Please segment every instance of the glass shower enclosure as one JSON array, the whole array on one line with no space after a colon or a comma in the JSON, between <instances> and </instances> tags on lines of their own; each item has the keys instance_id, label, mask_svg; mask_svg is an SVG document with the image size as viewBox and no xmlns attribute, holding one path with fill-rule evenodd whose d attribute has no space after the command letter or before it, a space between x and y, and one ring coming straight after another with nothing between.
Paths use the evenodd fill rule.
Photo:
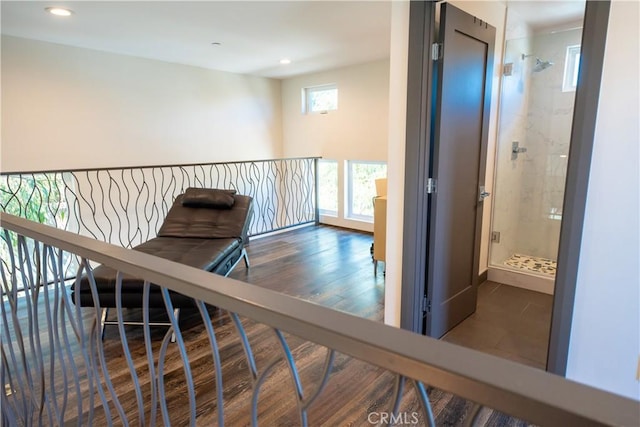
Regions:
<instances>
[{"instance_id":1,"label":"glass shower enclosure","mask_svg":"<svg viewBox=\"0 0 640 427\"><path fill-rule=\"evenodd\" d=\"M563 211L563 200L576 87L580 57L582 22L576 21L545 28L532 26L514 10L509 9L503 69L494 189L489 276L502 274L514 278L513 273L523 274L545 284L542 289L530 288L552 294L555 276L560 227ZM508 278L502 277L502 282L507 284Z\"/></svg>"}]
</instances>

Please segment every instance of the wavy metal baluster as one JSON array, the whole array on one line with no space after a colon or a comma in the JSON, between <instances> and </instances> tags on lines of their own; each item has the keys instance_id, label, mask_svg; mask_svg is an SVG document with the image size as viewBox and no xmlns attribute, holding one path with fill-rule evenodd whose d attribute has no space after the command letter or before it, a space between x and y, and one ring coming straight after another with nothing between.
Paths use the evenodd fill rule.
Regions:
<instances>
[{"instance_id":1,"label":"wavy metal baluster","mask_svg":"<svg viewBox=\"0 0 640 427\"><path fill-rule=\"evenodd\" d=\"M49 347L51 350L49 354L49 385L50 391L49 395L46 399L48 404L53 405L53 411L58 424L62 424L64 417L64 410L66 406L68 382L67 378L59 335L59 326L57 320L58 307L59 301L57 292L56 277L51 282L49 279L49 268L47 268L47 256L48 252L45 247L42 252L42 257L41 270L43 275L42 280L42 287L44 298L44 303L47 322L47 330L49 341ZM38 356L44 366L44 358L41 348L39 326L39 320L37 316L38 296L40 286L37 284L37 289L34 293L35 321L35 333ZM60 366L60 371L62 376L64 393L56 393L55 385L56 367L56 361ZM49 294L49 288L53 284L53 314L51 308L51 300ZM62 410L58 404L58 394L62 394ZM36 252L39 252L40 243L36 242ZM45 383L43 378L43 387L44 388Z\"/></svg>"},{"instance_id":2,"label":"wavy metal baluster","mask_svg":"<svg viewBox=\"0 0 640 427\"><path fill-rule=\"evenodd\" d=\"M51 262L50 269L54 279L51 282L53 286L54 299L53 308L53 312L51 317L53 321L53 335L54 341L58 354L58 361L61 369L63 380L63 389L66 391L62 397L62 403L60 407L60 424L63 424L68 401L68 395L67 391L69 386L67 367L65 363L65 358L63 341L61 337L66 331L66 324L58 321L63 319L59 316L63 311L61 294L65 292L64 281L64 277L62 270L58 270L56 260L50 246L44 245L43 264L45 267L45 273L47 273L46 262L46 258L44 258L47 254L51 255ZM51 283L45 277L44 283ZM58 254L62 257L62 251ZM45 290L48 288L45 284Z\"/></svg>"},{"instance_id":3,"label":"wavy metal baluster","mask_svg":"<svg viewBox=\"0 0 640 427\"><path fill-rule=\"evenodd\" d=\"M4 346L0 346L0 381L4 386L4 387L0 396L0 403L2 410L2 414L7 413L16 423L18 420L17 414L18 412L13 399L8 399L9 395L15 395L15 390L13 386L14 383L11 375L11 371L8 366L7 357L4 350ZM8 391L10 394L6 395Z\"/></svg>"},{"instance_id":4,"label":"wavy metal baluster","mask_svg":"<svg viewBox=\"0 0 640 427\"><path fill-rule=\"evenodd\" d=\"M39 404L36 400L36 395L40 396L40 404L43 400L43 396L39 393L37 393L33 376L31 372L28 354L35 354L35 346L33 334L33 321L32 316L33 312L29 290L33 284L33 279L30 281L27 276L26 269L31 272L31 265L28 261L28 250L25 237L19 234L17 246L18 252L18 262L21 267L19 270L22 281L26 310L29 315L27 317L27 329L29 334L28 341L32 352L28 352L24 344L24 338L17 314L17 292L14 296L16 303L13 315L14 328L16 331L16 336L19 345L22 367L25 371L27 381L24 385L27 389L32 405L29 406L29 413L36 407L39 413L44 409L44 405ZM44 377L43 369L40 365L37 357L35 362L38 379Z\"/></svg>"},{"instance_id":5,"label":"wavy metal baluster","mask_svg":"<svg viewBox=\"0 0 640 427\"><path fill-rule=\"evenodd\" d=\"M77 328L74 327L74 332L81 346L81 350L85 364L87 379L88 379L89 411L87 415L87 422L90 426L93 421L95 404L94 391L94 387L98 388L100 394L102 391L98 376L94 377L95 369L94 369L92 353L88 350L91 342L91 331L89 336L85 334L81 305L75 303L75 309ZM85 272L85 266L88 265L85 258L82 258L80 262L74 285L75 289L80 289L80 285ZM94 316L91 330L97 327L96 319ZM92 272L87 270L86 275L92 277ZM66 304L69 309L69 316L71 317L70 305Z\"/></svg>"},{"instance_id":6,"label":"wavy metal baluster","mask_svg":"<svg viewBox=\"0 0 640 427\"><path fill-rule=\"evenodd\" d=\"M224 426L224 415L223 406L224 402L223 391L223 383L221 363L217 341L213 324L204 303L200 300L195 300L196 305L200 313L207 332L212 352L216 378L216 401L218 412L218 426Z\"/></svg>"},{"instance_id":7,"label":"wavy metal baluster","mask_svg":"<svg viewBox=\"0 0 640 427\"><path fill-rule=\"evenodd\" d=\"M85 171L84 176L85 176L85 180L89 187L89 192L82 191L80 185L80 180L77 180L77 193L80 197L80 201L84 202L84 203L91 214L89 218L87 215L82 214L83 210L83 205L79 202L77 216L81 219L86 231L87 231L96 239L104 241L109 241L105 233L96 221L96 211L97 213L96 203L94 199L93 183L90 177L89 171ZM88 223L91 219L92 224ZM95 233L91 231L95 229Z\"/></svg>"},{"instance_id":8,"label":"wavy metal baluster","mask_svg":"<svg viewBox=\"0 0 640 427\"><path fill-rule=\"evenodd\" d=\"M393 416L397 416L403 395L404 387L406 379L403 375L397 374L396 379L394 386L394 390L393 394L395 397L390 412Z\"/></svg>"},{"instance_id":9,"label":"wavy metal baluster","mask_svg":"<svg viewBox=\"0 0 640 427\"><path fill-rule=\"evenodd\" d=\"M153 195L154 193L153 203L154 209L156 213L156 220L154 230L154 236L156 235L161 225L162 220L166 217L167 207L166 202L162 200L163 188L165 180L165 175L164 168L152 168L152 174L154 187ZM156 171L158 172L159 178L159 183L156 177Z\"/></svg>"},{"instance_id":10,"label":"wavy metal baluster","mask_svg":"<svg viewBox=\"0 0 640 427\"><path fill-rule=\"evenodd\" d=\"M251 410L252 416L252 421L251 425L255 427L258 425L257 418L258 411L257 409L259 393L261 387L263 383L266 379L268 375L275 366L280 362L280 358L278 358L271 361L264 370L257 378L253 385L252 402L252 406Z\"/></svg>"},{"instance_id":11,"label":"wavy metal baluster","mask_svg":"<svg viewBox=\"0 0 640 427\"><path fill-rule=\"evenodd\" d=\"M0 395L0 407L2 410L0 413L0 425L9 427L18 426L19 418L15 406L11 403L6 394L6 387ZM4 373L6 368L4 362L0 366L0 381L3 385L3 389L7 383L5 379ZM0 350L2 350L2 362L5 361L3 348L0 346ZM10 378L9 380L9 384L12 384Z\"/></svg>"},{"instance_id":12,"label":"wavy metal baluster","mask_svg":"<svg viewBox=\"0 0 640 427\"><path fill-rule=\"evenodd\" d=\"M277 175L278 175L276 162L270 162L267 167L268 171L267 176L268 176L267 183L268 183L267 192L264 196L271 202L266 205L266 199L263 211L263 228L256 230L256 234L263 231L276 228L276 223L279 213L281 204L276 189Z\"/></svg>"},{"instance_id":13,"label":"wavy metal baluster","mask_svg":"<svg viewBox=\"0 0 640 427\"><path fill-rule=\"evenodd\" d=\"M118 190L118 207L121 211L120 215L124 217L123 219L126 224L126 230L124 230L124 242L123 239L123 229L119 230L120 239L123 247L129 248L133 247L131 234L132 230L131 222L129 214L129 197L130 197L128 184L125 178L125 171L124 169L120 171L120 180L122 184L122 189L115 179L111 178L111 180ZM120 225L124 221L120 220Z\"/></svg>"},{"instance_id":14,"label":"wavy metal baluster","mask_svg":"<svg viewBox=\"0 0 640 427\"><path fill-rule=\"evenodd\" d=\"M251 346L243 326L237 314L229 311L229 314L232 319L238 333L239 334L247 362L251 377L252 384L256 383L258 376L257 369Z\"/></svg>"},{"instance_id":15,"label":"wavy metal baluster","mask_svg":"<svg viewBox=\"0 0 640 427\"><path fill-rule=\"evenodd\" d=\"M2 326L8 341L8 347L11 360L11 367L6 368L8 375L11 376L11 372L15 372L15 382L10 382L14 397L18 393L22 406L22 411L16 411L16 414L22 415L22 424L26 424L26 418L29 411L28 397L25 394L25 389L21 387L15 387L16 384L24 384L28 381L27 376L28 374L19 368L19 362L12 342L7 315L6 303L8 303L11 317L13 321L13 328L15 332L15 340L20 348L21 335L19 324L15 324L17 309L17 269L15 257L14 248L8 243L8 250L10 261L9 267L11 268L10 281L6 277L5 268L1 269L5 298L1 306L2 312ZM9 232L5 228L4 233L5 242L11 242ZM8 365L8 359L2 346L2 355L3 363Z\"/></svg>"},{"instance_id":16,"label":"wavy metal baluster","mask_svg":"<svg viewBox=\"0 0 640 427\"><path fill-rule=\"evenodd\" d=\"M429 398L423 383L419 381L411 380L417 393L422 407L426 417L429 426L436 427L436 424Z\"/></svg>"},{"instance_id":17,"label":"wavy metal baluster","mask_svg":"<svg viewBox=\"0 0 640 427\"><path fill-rule=\"evenodd\" d=\"M305 412L306 413L310 407L323 391L329 379L335 357L335 351L329 348L326 356L323 369L323 372L320 383L315 391L307 398L302 400L302 407Z\"/></svg>"},{"instance_id":18,"label":"wavy metal baluster","mask_svg":"<svg viewBox=\"0 0 640 427\"><path fill-rule=\"evenodd\" d=\"M151 390L151 405L149 421L150 427L155 427L157 412L157 396L158 392L157 385L158 380L156 376L154 359L153 358L153 348L151 342L150 322L149 315L149 308L150 282L145 279L143 286L143 326L147 361L149 369Z\"/></svg>"},{"instance_id":19,"label":"wavy metal baluster","mask_svg":"<svg viewBox=\"0 0 640 427\"><path fill-rule=\"evenodd\" d=\"M173 327L170 327L163 339L159 353L158 360L158 372L157 376L158 380L158 388L159 402L164 425L170 425L170 419L166 403L167 401L164 383L164 364L167 350L171 335L173 332Z\"/></svg>"},{"instance_id":20,"label":"wavy metal baluster","mask_svg":"<svg viewBox=\"0 0 640 427\"><path fill-rule=\"evenodd\" d=\"M101 315L101 309L95 279L91 270L87 259L83 257L83 262L85 266L90 287L95 310L94 326L91 332L91 336L97 347L97 351L100 365L104 380L111 396L114 405L124 425L128 427L128 421L113 387L109 374L104 354L104 349L101 336L98 332L98 327L97 320ZM108 403L100 385L100 383L98 388L100 395L103 400L103 404L109 425L112 425L112 421L108 407ZM93 355L94 351L89 354ZM97 371L97 366L94 365Z\"/></svg>"},{"instance_id":21,"label":"wavy metal baluster","mask_svg":"<svg viewBox=\"0 0 640 427\"><path fill-rule=\"evenodd\" d=\"M175 339L183 364L189 399L190 415L190 425L195 426L196 407L195 396L195 389L189 361L184 342L175 314L168 289L161 286L161 290L166 309L171 325L163 341L161 351L159 357L158 375L161 395L161 407L163 412L163 416L166 416L165 423L169 420L168 415L168 411L166 405L166 397L164 385L163 374L164 361L166 356L166 352L171 334L175 334Z\"/></svg>"},{"instance_id":22,"label":"wavy metal baluster","mask_svg":"<svg viewBox=\"0 0 640 427\"><path fill-rule=\"evenodd\" d=\"M71 311L69 297L67 293L64 279L63 258L63 251L59 248L57 257L53 256L54 251L52 247L47 246L48 251L52 260L54 259L58 262L52 262L52 268L59 284L62 297L60 304L60 324L63 325L62 330L62 337L66 354L70 367L70 371L72 375L76 394L77 406L78 425L81 424L83 394L81 392L80 383L77 366L74 359L74 353L71 347L67 327L70 325L75 332L77 330L77 326Z\"/></svg>"},{"instance_id":23,"label":"wavy metal baluster","mask_svg":"<svg viewBox=\"0 0 640 427\"><path fill-rule=\"evenodd\" d=\"M273 329L280 345L286 365L289 370L296 395L296 402L300 418L300 422L302 426L307 426L307 422L306 411L303 410L301 402L303 401L304 397L301 383L294 359L284 336L278 329ZM252 404L252 425L257 425L257 407L260 388L272 370L280 361L280 357L275 357L258 377L253 389Z\"/></svg>"},{"instance_id":24,"label":"wavy metal baluster","mask_svg":"<svg viewBox=\"0 0 640 427\"><path fill-rule=\"evenodd\" d=\"M124 327L122 311L122 282L123 274L119 270L116 274L116 307L118 323L118 327L123 350L132 379L137 402L139 416L140 418L140 425L145 425L145 417L144 402L141 388L135 367L127 341Z\"/></svg>"}]
</instances>

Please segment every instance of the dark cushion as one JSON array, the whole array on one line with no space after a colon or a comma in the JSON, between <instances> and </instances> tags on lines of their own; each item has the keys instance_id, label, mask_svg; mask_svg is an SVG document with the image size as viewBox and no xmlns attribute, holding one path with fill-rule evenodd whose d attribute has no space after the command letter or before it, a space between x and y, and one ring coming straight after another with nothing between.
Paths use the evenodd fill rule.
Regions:
<instances>
[{"instance_id":1,"label":"dark cushion","mask_svg":"<svg viewBox=\"0 0 640 427\"><path fill-rule=\"evenodd\" d=\"M240 247L240 241L236 239L219 239L213 240L205 239L169 238L157 237L137 246L134 250L149 254L207 271L212 271L229 255ZM116 270L102 265L93 270L95 280L98 293L105 292L114 292L116 276ZM141 293L143 288L143 280L124 273L123 280L122 293ZM81 285L82 292L90 292L85 275Z\"/></svg>"},{"instance_id":2,"label":"dark cushion","mask_svg":"<svg viewBox=\"0 0 640 427\"><path fill-rule=\"evenodd\" d=\"M222 275L226 275L242 255L242 245L238 239L218 239L214 240L171 238L155 238L133 249ZM116 307L116 270L102 265L93 270L101 307ZM122 281L122 293L121 302L123 307L136 308L142 307L144 281L124 273ZM82 278L78 291L72 284L72 297L75 303L84 306L90 306L94 304L88 278L86 274ZM192 298L170 290L169 292L174 308L194 307L194 303ZM157 285L151 283L149 298L149 307L165 307L163 298Z\"/></svg>"},{"instance_id":3,"label":"dark cushion","mask_svg":"<svg viewBox=\"0 0 640 427\"><path fill-rule=\"evenodd\" d=\"M215 209L184 206L182 202L184 195L179 195L175 201L158 233L158 237L202 238L202 239L235 238L245 239L249 224L252 198L244 195L233 195L234 203L232 209Z\"/></svg>"},{"instance_id":4,"label":"dark cushion","mask_svg":"<svg viewBox=\"0 0 640 427\"><path fill-rule=\"evenodd\" d=\"M234 196L236 192L235 190L226 190L202 188L190 188L192 187L186 189L182 199L183 206L190 207L195 207L219 209L229 209L233 206L235 201Z\"/></svg>"}]
</instances>

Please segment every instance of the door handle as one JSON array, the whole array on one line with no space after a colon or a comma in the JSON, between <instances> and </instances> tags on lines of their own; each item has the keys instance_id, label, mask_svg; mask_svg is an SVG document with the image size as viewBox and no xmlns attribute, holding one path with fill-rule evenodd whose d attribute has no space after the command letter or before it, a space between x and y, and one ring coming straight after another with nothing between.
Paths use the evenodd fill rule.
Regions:
<instances>
[{"instance_id":1,"label":"door handle","mask_svg":"<svg viewBox=\"0 0 640 427\"><path fill-rule=\"evenodd\" d=\"M489 197L491 193L486 191L485 186L480 186L479 191L479 199L477 199L481 202L484 201L485 198Z\"/></svg>"}]
</instances>

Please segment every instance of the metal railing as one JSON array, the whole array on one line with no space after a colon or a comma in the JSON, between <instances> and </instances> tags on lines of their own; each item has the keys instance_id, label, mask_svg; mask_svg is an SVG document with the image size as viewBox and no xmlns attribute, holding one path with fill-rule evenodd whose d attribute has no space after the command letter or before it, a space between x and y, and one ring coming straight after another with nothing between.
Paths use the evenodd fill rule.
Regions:
<instances>
[{"instance_id":1,"label":"metal railing","mask_svg":"<svg viewBox=\"0 0 640 427\"><path fill-rule=\"evenodd\" d=\"M265 380L279 370L288 371L293 387L278 389L283 394L290 390L296 403L299 425L314 424L307 416L317 397L328 391L336 370L335 355L339 353L394 373L396 388L389 396L387 418L368 419L372 422L395 420L403 398L403 385L410 382L422 408L420 418L427 424L435 426L429 390L439 389L476 403L463 422L474 426L482 407L492 408L540 425L576 426L599 425L635 425L638 421L638 402L585 386L547 373L327 308L252 285L223 277L5 214L1 214L3 240L14 238L18 243L1 271L5 293L2 308L2 361L0 365L2 419L6 425L63 424L92 425L100 412L107 423L153 425L159 415L165 425L170 422L165 366L168 352L173 351L184 371L185 381L170 383L186 398L190 425L195 425L197 414L212 412L219 426L233 415L223 400L236 392L227 388L225 374L228 367L219 348L218 323L212 321L204 304L210 304L229 314L235 326L236 338L244 352L251 424L256 425L269 408L258 411L258 407ZM160 342L152 342L147 307L142 307L145 317L144 336L132 337L122 324L122 308L117 309L122 350L128 369L127 390L134 389L126 398L115 392L123 384L122 372L111 372L97 325L100 308L82 309L73 305L61 268L65 253L77 255L81 261L77 277L87 274L96 301L97 290L92 279L91 261L146 280L144 298L148 305L148 283L162 285L166 312L173 325ZM194 350L173 316L168 289L196 299L214 367L205 387L207 393L215 393L215 404L205 408L199 406L199 393L190 368L189 355ZM320 374L310 386L304 387L286 334L325 347L326 357ZM257 368L255 353L241 317L266 326L274 332L281 355ZM134 354L128 349L137 340L144 340L144 352ZM21 296L15 286L18 273L28 285ZM143 384L139 378L143 363L151 373ZM363 381L356 372L350 382ZM176 344L170 344L171 332L176 334ZM376 387L363 382L359 387ZM122 286L118 280L116 293Z\"/></svg>"},{"instance_id":2,"label":"metal railing","mask_svg":"<svg viewBox=\"0 0 640 427\"><path fill-rule=\"evenodd\" d=\"M254 215L248 235L257 235L318 221L318 210L316 200L316 158L289 158L282 159L175 165L4 173L0 174L0 211L129 248L149 240L155 236L176 196L189 187L235 189L240 194L252 196L254 200Z\"/></svg>"},{"instance_id":3,"label":"metal railing","mask_svg":"<svg viewBox=\"0 0 640 427\"><path fill-rule=\"evenodd\" d=\"M317 200L317 158L289 158L280 159L231 162L133 167L2 173L0 177L0 211L127 248L133 247L155 237L176 197L188 187L235 189L238 193L253 197L254 214L249 227L249 235L254 236L310 223L317 223L319 219ZM77 262L74 256L66 256L63 267L68 277L73 277ZM3 262L8 256L0 246L0 256Z\"/></svg>"}]
</instances>

